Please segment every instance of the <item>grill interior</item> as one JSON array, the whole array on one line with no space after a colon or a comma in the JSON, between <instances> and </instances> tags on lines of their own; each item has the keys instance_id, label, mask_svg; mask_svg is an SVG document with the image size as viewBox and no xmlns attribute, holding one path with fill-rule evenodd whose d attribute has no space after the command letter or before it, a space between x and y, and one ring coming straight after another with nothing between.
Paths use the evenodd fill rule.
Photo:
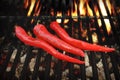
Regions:
<instances>
[{"instance_id":1,"label":"grill interior","mask_svg":"<svg viewBox=\"0 0 120 80\"><path fill-rule=\"evenodd\" d=\"M0 79L3 80L56 80L119 80L120 78L120 35L120 21L119 8L118 10L119 5L119 3L118 5L119 0L115 2L111 1L112 2L114 2L114 13L110 14L110 13L107 6L105 4L105 8L107 12L108 16L103 16L98 5L99 5L97 0L93 1L94 0L88 1L90 6L93 11L93 16L89 16L86 11L86 15L71 16L69 16L73 14L67 15L66 13L71 7L70 3L75 3L73 2L80 3L76 1L78 0L69 0L71 1L65 0L67 1L63 0L61 2L58 0L53 0L60 4L62 8L59 8L59 6L52 3L51 4L51 0L46 0L46 1L40 0L41 4L46 4L45 5L41 7L41 11L39 15L40 16L0 16L0 69ZM38 23L41 23L45 25L49 31L53 34L55 34L49 27L50 22L55 21L57 20L60 21L60 25L64 28L71 37L85 41L90 43L94 43L105 46L112 47L116 49L116 51L111 53L96 52L90 51L84 51L86 55L85 58L82 58L77 56L71 55L68 53L61 50L58 50L61 52L73 57L75 57L81 60L85 60L85 64L84 65L80 65L74 64L59 60L53 57L41 49L40 49L23 44L19 39L17 39L14 33L14 27L15 25L19 25L23 27L26 31L34 37L35 37L33 33L32 32L33 27ZM110 23L111 27L111 30L109 34L106 27L105 19L108 19ZM94 3L97 2L96 4L100 14L100 16L97 16L95 11L94 8ZM25 10L24 9L19 7L19 8L23 10L24 15L28 12L29 8ZM62 12L62 16L57 16L57 15L58 10ZM101 28L97 20L100 19L102 23ZM20 11L14 14L18 15L22 12ZM53 15L51 14L47 14L53 10ZM49 5L45 2L49 1ZM34 14L34 10L31 14L32 15ZM78 15L81 12L77 12ZM5 13L3 11L1 14ZM96 34L97 36L97 41L96 38ZM16 6L14 2L13 4ZM93 37L95 37L94 39L93 41ZM20 3L22 2L17 1ZM69 4L66 3L68 2ZM12 4L11 2L10 5Z\"/></svg>"}]
</instances>

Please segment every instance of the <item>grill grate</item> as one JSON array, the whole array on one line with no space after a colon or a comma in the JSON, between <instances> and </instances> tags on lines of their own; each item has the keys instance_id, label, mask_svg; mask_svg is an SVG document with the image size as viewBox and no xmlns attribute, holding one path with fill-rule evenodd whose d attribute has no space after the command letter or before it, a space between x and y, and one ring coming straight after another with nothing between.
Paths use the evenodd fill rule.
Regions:
<instances>
[{"instance_id":1,"label":"grill grate","mask_svg":"<svg viewBox=\"0 0 120 80\"><path fill-rule=\"evenodd\" d=\"M0 47L0 79L3 80L119 80L120 78L120 62L119 64L120 58L120 16L116 5L113 2L114 8L114 14L110 14L106 3L105 0L103 0L108 16L103 16L99 6L98 0L94 0L89 1L94 16L88 16L87 12L84 16L80 15L76 16L70 16L66 15L66 13L68 9L72 10L74 7L72 3L76 1L77 5L78 6L80 2L76 0L66 0L67 1L63 0L61 2L58 0L53 0L60 5L64 5L59 8L58 10L59 7L59 6L51 3L51 0L41 0L41 5L42 3L46 6L42 6L40 16L31 16L27 17L23 16L0 16ZM64 28L71 37L92 43L94 43L92 37L92 36L95 32L97 35L98 40L98 44L105 46L117 48L115 52L105 54L105 53L101 52L85 51L86 56L83 58L69 54L69 53L59 50L57 51L59 51L73 57L75 57L81 60L85 60L85 65L79 65L65 62L57 59L48 54L44 51L40 49L26 45L21 42L15 37L14 30L14 25L18 25L22 26L25 30L29 32L34 36L32 32L33 27L39 22L40 23L44 24L51 33L56 35L49 27L50 22L53 21L57 20L57 19L61 20L61 21L60 25ZM104 19L109 19L111 27L111 33L109 34L108 35ZM97 8L100 15L101 16L97 16L94 7L95 4ZM51 12L51 6L54 10L54 16L49 15L47 14ZM99 18L101 21L102 26L100 27L97 21ZM58 11L62 11L62 16L57 16ZM77 9L77 14L81 13L78 7ZM65 24L65 20L70 20L66 23ZM46 4L46 2L48 2L51 4ZM33 11L31 14L34 14L34 9ZM69 14L72 15L72 13ZM14 51L17 50L16 52Z\"/></svg>"},{"instance_id":2,"label":"grill grate","mask_svg":"<svg viewBox=\"0 0 120 80\"><path fill-rule=\"evenodd\" d=\"M79 79L83 80L87 79L88 76L86 72L87 68L92 67L92 77L88 77L91 79L99 79L100 74L99 73L99 66L96 65L99 63L100 59L102 60L103 68L104 69L103 71L105 75L105 79L108 80L112 79L111 77L111 73L113 73L116 80L120 79L119 76L120 75L119 72L120 72L119 68L119 64L117 60L118 59L119 61L119 49L118 52L109 53L107 54L99 52L85 51L89 58L89 61L86 61L91 65L87 66L86 64L84 65L76 65L80 67L76 71L75 66L75 64L63 62L55 59L50 55L43 51L39 49L36 49L33 47L26 46L17 39L16 38L13 33L11 33L9 34L6 35L12 35L9 42L8 40L7 42L8 37L5 37L5 42L1 43L1 56L0 60L3 60L3 55L6 55L6 57L0 67L0 75L1 79L10 79L17 80L16 73L16 71L21 63L20 59L23 54L21 52L24 52L24 56L26 54L25 60L23 64L22 62L22 69L20 73L19 77L21 80L32 79L36 79L41 78L39 79L45 80L49 79L52 80L56 79L61 80L63 79L63 73L65 73L64 71L66 70L66 74L68 70L68 73L65 79L73 80L71 79L79 80ZM90 32L91 25L89 24L92 19L87 17L88 18L81 18L77 19L80 21L76 22L71 18L70 17L70 22L66 23L68 24L61 23L62 26L64 26L68 25L69 27L64 29L66 29L66 30L72 37L80 39L85 40L80 34L81 34L81 31L76 32L78 31L75 30L80 30L80 28L81 22L83 26L88 26L84 28L86 28L88 32L87 34L88 36L89 42L92 43L92 36L91 36L93 32L91 30ZM13 21L13 22L9 22L10 25L11 23L13 24L9 26L12 27L14 26L12 25L20 24L18 25L27 26L23 28L27 30L27 31L31 31L34 26L36 23L36 22L31 25L31 19L33 19L33 18L38 21L38 19L42 21L41 23L45 24L49 30L49 26L47 26L51 21L56 19L55 17L50 20L46 21L47 18L43 18L43 16L41 17L20 17L16 18L10 17L4 17L10 20L11 18ZM119 46L120 45L113 41L112 43L108 41L104 42L105 43L101 42L102 37L98 35L99 43L100 44L104 45L104 43L108 45L108 46L115 47L116 43L118 48ZM13 64L10 60L13 53L14 49L17 49L17 53L14 59ZM35 61L35 63L33 69L33 71L30 70L30 66L31 61L34 57ZM11 63L12 65L11 64L11 69L10 71L6 71L8 67L8 63L9 65ZM109 68L109 63L113 64L112 65L112 72ZM51 67L51 62L55 63L54 67ZM51 70L55 70L54 71L53 75L51 77ZM98 61L97 59L97 55L101 56L101 58L100 57ZM35 54L33 51L33 50L38 50ZM110 57L110 61L108 64L108 57ZM93 23L97 26L98 26L97 22ZM24 50L24 48L21 47L24 46L26 51L22 51ZM42 66L42 71L40 71L40 67ZM6 45L8 49L4 49L5 47ZM81 60L85 60L84 58L80 58ZM28 21L27 22L23 24L24 21ZM41 62L41 59L43 59L43 62ZM79 73L75 74L75 71ZM10 30L13 32L14 32L14 30ZM108 40L113 40L109 37L110 39ZM75 57L76 56L70 55L71 56ZM97 19L98 18L93 18L93 19ZM97 31L101 32L100 31L96 29ZM15 23L14 21L15 19L16 21ZM30 25L30 27L28 26L26 25ZM78 35L77 37L74 35ZM6 50L6 54L4 53ZM8 24L7 26L9 27ZM111 36L114 37L116 36ZM51 29L50 31L52 31Z\"/></svg>"}]
</instances>

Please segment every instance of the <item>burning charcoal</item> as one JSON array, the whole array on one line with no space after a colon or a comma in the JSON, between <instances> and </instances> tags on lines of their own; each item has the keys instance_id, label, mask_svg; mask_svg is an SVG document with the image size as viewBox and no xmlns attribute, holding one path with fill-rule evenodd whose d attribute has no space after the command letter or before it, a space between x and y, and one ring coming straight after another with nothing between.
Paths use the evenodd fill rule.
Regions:
<instances>
[{"instance_id":1,"label":"burning charcoal","mask_svg":"<svg viewBox=\"0 0 120 80\"><path fill-rule=\"evenodd\" d=\"M7 72L11 71L11 65L13 64L9 63L6 70Z\"/></svg>"},{"instance_id":2,"label":"burning charcoal","mask_svg":"<svg viewBox=\"0 0 120 80\"><path fill-rule=\"evenodd\" d=\"M23 63L24 63L26 56L26 54L25 54L20 58L20 62Z\"/></svg>"},{"instance_id":3,"label":"burning charcoal","mask_svg":"<svg viewBox=\"0 0 120 80\"><path fill-rule=\"evenodd\" d=\"M32 58L29 64L30 70L32 73L34 70L35 60L37 59L33 58Z\"/></svg>"},{"instance_id":4,"label":"burning charcoal","mask_svg":"<svg viewBox=\"0 0 120 80\"><path fill-rule=\"evenodd\" d=\"M62 72L62 80L68 80L68 77L67 77L69 73L69 69L66 69L66 70Z\"/></svg>"},{"instance_id":5,"label":"burning charcoal","mask_svg":"<svg viewBox=\"0 0 120 80\"><path fill-rule=\"evenodd\" d=\"M103 68L102 59L100 59L101 60L97 63L97 67L100 68L98 69Z\"/></svg>"},{"instance_id":6,"label":"burning charcoal","mask_svg":"<svg viewBox=\"0 0 120 80\"><path fill-rule=\"evenodd\" d=\"M79 71L80 67L80 66L76 64L74 64L74 69L78 69Z\"/></svg>"},{"instance_id":7,"label":"burning charcoal","mask_svg":"<svg viewBox=\"0 0 120 80\"><path fill-rule=\"evenodd\" d=\"M92 67L90 66L86 68L86 77L92 77L93 76L92 73Z\"/></svg>"},{"instance_id":8,"label":"burning charcoal","mask_svg":"<svg viewBox=\"0 0 120 80\"><path fill-rule=\"evenodd\" d=\"M105 80L105 75L103 67L102 69L101 67L98 71L98 76L99 74L98 78L99 76L99 80Z\"/></svg>"},{"instance_id":9,"label":"burning charcoal","mask_svg":"<svg viewBox=\"0 0 120 80\"><path fill-rule=\"evenodd\" d=\"M18 64L18 67L16 68L15 75L18 79L19 78L21 74L21 72L23 68L23 64Z\"/></svg>"},{"instance_id":10,"label":"burning charcoal","mask_svg":"<svg viewBox=\"0 0 120 80\"><path fill-rule=\"evenodd\" d=\"M88 54L85 54L85 66L89 66L90 65L89 61Z\"/></svg>"},{"instance_id":11,"label":"burning charcoal","mask_svg":"<svg viewBox=\"0 0 120 80\"><path fill-rule=\"evenodd\" d=\"M39 71L44 71L46 69L42 66L40 66L39 69Z\"/></svg>"},{"instance_id":12,"label":"burning charcoal","mask_svg":"<svg viewBox=\"0 0 120 80\"><path fill-rule=\"evenodd\" d=\"M113 72L111 75L110 73L111 79L111 80L115 80L115 76Z\"/></svg>"},{"instance_id":13,"label":"burning charcoal","mask_svg":"<svg viewBox=\"0 0 120 80\"><path fill-rule=\"evenodd\" d=\"M109 69L112 69L112 63L110 61L108 65Z\"/></svg>"},{"instance_id":14,"label":"burning charcoal","mask_svg":"<svg viewBox=\"0 0 120 80\"><path fill-rule=\"evenodd\" d=\"M102 59L99 59L101 60L97 63L98 71L98 76L99 74L98 78L99 76L99 80L105 80L105 75L102 62Z\"/></svg>"},{"instance_id":15,"label":"burning charcoal","mask_svg":"<svg viewBox=\"0 0 120 80\"><path fill-rule=\"evenodd\" d=\"M54 70L52 69L50 69L50 76L53 76L54 74Z\"/></svg>"},{"instance_id":16,"label":"burning charcoal","mask_svg":"<svg viewBox=\"0 0 120 80\"><path fill-rule=\"evenodd\" d=\"M14 49L11 57L10 62L12 62L13 63L16 55L17 53L17 49Z\"/></svg>"}]
</instances>

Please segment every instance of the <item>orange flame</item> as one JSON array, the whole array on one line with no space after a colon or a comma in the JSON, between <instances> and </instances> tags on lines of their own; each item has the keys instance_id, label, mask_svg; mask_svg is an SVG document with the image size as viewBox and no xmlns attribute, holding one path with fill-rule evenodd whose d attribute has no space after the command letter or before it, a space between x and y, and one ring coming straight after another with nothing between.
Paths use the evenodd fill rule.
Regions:
<instances>
[{"instance_id":1,"label":"orange flame","mask_svg":"<svg viewBox=\"0 0 120 80\"><path fill-rule=\"evenodd\" d=\"M41 5L39 8L40 2L40 0L38 0L37 4L35 6L35 11L33 15L34 16L38 16L40 12L41 8Z\"/></svg>"},{"instance_id":2,"label":"orange flame","mask_svg":"<svg viewBox=\"0 0 120 80\"><path fill-rule=\"evenodd\" d=\"M25 10L29 5L29 0L25 0L24 3Z\"/></svg>"}]
</instances>

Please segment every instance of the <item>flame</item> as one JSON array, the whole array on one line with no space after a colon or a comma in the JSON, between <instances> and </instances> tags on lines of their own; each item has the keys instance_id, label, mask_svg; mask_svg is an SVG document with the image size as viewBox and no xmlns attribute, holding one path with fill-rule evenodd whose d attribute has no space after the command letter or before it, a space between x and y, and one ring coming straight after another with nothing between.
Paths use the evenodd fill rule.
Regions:
<instances>
[{"instance_id":1,"label":"flame","mask_svg":"<svg viewBox=\"0 0 120 80\"><path fill-rule=\"evenodd\" d=\"M35 7L35 11L33 15L34 16L38 16L40 12L41 8L41 5L39 8L40 2L40 0L38 0L38 1Z\"/></svg>"},{"instance_id":2,"label":"flame","mask_svg":"<svg viewBox=\"0 0 120 80\"><path fill-rule=\"evenodd\" d=\"M31 3L27 16L30 16L32 12L35 5L36 0L31 0Z\"/></svg>"},{"instance_id":3,"label":"flame","mask_svg":"<svg viewBox=\"0 0 120 80\"><path fill-rule=\"evenodd\" d=\"M29 0L25 0L24 3L25 10L29 5Z\"/></svg>"},{"instance_id":4,"label":"flame","mask_svg":"<svg viewBox=\"0 0 120 80\"><path fill-rule=\"evenodd\" d=\"M26 9L28 8L28 13L27 13L27 16L31 16L32 13L33 12L33 16L38 16L40 12L41 9L40 0L37 0L37 3L36 0L26 0L24 1L24 7ZM35 9L33 10L33 9ZM36 3L36 4L35 4ZM34 12L33 11L34 11Z\"/></svg>"},{"instance_id":5,"label":"flame","mask_svg":"<svg viewBox=\"0 0 120 80\"><path fill-rule=\"evenodd\" d=\"M65 24L69 22L69 19L64 19L64 24Z\"/></svg>"},{"instance_id":6,"label":"flame","mask_svg":"<svg viewBox=\"0 0 120 80\"><path fill-rule=\"evenodd\" d=\"M92 35L92 39L93 43L98 43L97 33L96 35L95 31Z\"/></svg>"},{"instance_id":7,"label":"flame","mask_svg":"<svg viewBox=\"0 0 120 80\"><path fill-rule=\"evenodd\" d=\"M106 4L111 15L112 10L112 6L110 2L110 0L106 0Z\"/></svg>"},{"instance_id":8,"label":"flame","mask_svg":"<svg viewBox=\"0 0 120 80\"><path fill-rule=\"evenodd\" d=\"M77 11L77 4L78 3L74 2L75 10L72 9L72 14L73 18L74 16L78 16ZM74 1L75 1L76 0L74 0Z\"/></svg>"},{"instance_id":9,"label":"flame","mask_svg":"<svg viewBox=\"0 0 120 80\"><path fill-rule=\"evenodd\" d=\"M93 12L88 3L87 1L87 10L88 16L93 16Z\"/></svg>"},{"instance_id":10,"label":"flame","mask_svg":"<svg viewBox=\"0 0 120 80\"><path fill-rule=\"evenodd\" d=\"M71 13L72 17L74 17L78 16L77 9L77 2L76 4L75 0L74 1L74 5L75 9L70 10L72 11L72 15ZM76 21L79 19L76 18L72 20Z\"/></svg>"},{"instance_id":11,"label":"flame","mask_svg":"<svg viewBox=\"0 0 120 80\"><path fill-rule=\"evenodd\" d=\"M62 12L57 12L57 15L55 16L60 17L62 16ZM62 20L61 19L57 19L55 20L59 23L61 23Z\"/></svg>"},{"instance_id":12,"label":"flame","mask_svg":"<svg viewBox=\"0 0 120 80\"><path fill-rule=\"evenodd\" d=\"M108 16L103 2L102 0L99 0L99 4L101 12L103 16ZM109 19L104 19L105 24L106 26L107 32L109 35L111 31L111 27ZM111 7L110 8L110 4L108 7L109 7L109 11ZM107 1L108 1L109 0L107 0ZM108 5L108 2L107 3Z\"/></svg>"},{"instance_id":13,"label":"flame","mask_svg":"<svg viewBox=\"0 0 120 80\"><path fill-rule=\"evenodd\" d=\"M84 7L86 0L80 0L79 8L80 14L81 15L86 15L86 9L84 8L85 6Z\"/></svg>"}]
</instances>

